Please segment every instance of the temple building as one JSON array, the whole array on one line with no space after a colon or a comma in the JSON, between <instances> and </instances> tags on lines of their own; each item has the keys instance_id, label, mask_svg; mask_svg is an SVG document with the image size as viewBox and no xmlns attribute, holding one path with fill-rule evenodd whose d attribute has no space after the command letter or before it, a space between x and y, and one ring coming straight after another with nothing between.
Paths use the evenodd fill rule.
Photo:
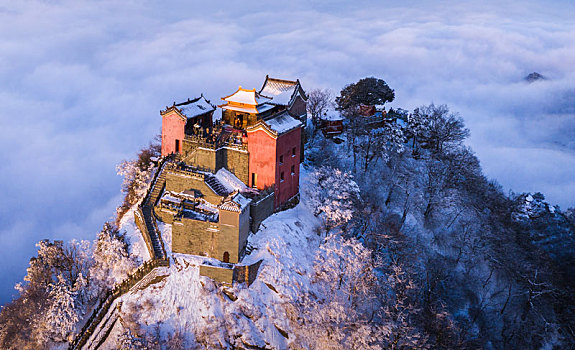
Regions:
<instances>
[{"instance_id":1,"label":"temple building","mask_svg":"<svg viewBox=\"0 0 575 350\"><path fill-rule=\"evenodd\" d=\"M213 118L217 108L202 96L179 103L175 103L160 112L162 119L162 156L172 160L162 169L163 186L153 209L157 218L172 225L172 251L215 258L225 263L235 264L241 261L250 231L256 232L261 222L275 211L291 205L299 200L299 184L300 164L303 154L303 128L307 119L306 107L307 97L299 81L277 79L267 76L261 90L239 88L233 93L222 98L223 103L218 106L221 111L221 118Z\"/></svg>"}]
</instances>

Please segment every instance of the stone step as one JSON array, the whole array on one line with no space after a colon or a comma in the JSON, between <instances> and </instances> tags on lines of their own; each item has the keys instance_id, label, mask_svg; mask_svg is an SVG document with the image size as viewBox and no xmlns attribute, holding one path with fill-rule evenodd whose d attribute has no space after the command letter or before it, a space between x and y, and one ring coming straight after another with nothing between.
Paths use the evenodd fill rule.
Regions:
<instances>
[{"instance_id":1,"label":"stone step","mask_svg":"<svg viewBox=\"0 0 575 350\"><path fill-rule=\"evenodd\" d=\"M216 192L216 194L223 196L227 195L227 190L214 176L210 175L205 178L205 182Z\"/></svg>"}]
</instances>

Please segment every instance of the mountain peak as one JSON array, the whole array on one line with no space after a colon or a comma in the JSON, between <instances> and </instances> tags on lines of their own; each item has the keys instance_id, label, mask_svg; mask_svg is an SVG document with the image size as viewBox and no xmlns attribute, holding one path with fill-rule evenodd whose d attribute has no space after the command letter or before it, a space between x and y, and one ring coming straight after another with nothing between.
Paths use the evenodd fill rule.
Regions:
<instances>
[{"instance_id":1,"label":"mountain peak","mask_svg":"<svg viewBox=\"0 0 575 350\"><path fill-rule=\"evenodd\" d=\"M532 83L536 81L544 80L548 80L548 78L544 76L539 73L535 72L529 74L523 79L529 83Z\"/></svg>"}]
</instances>

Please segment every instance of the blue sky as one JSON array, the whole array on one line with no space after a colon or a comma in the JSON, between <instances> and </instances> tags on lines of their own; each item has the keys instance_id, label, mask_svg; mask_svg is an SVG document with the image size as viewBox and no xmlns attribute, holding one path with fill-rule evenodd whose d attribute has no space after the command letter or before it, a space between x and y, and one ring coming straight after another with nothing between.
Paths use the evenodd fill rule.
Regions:
<instances>
[{"instance_id":1,"label":"blue sky","mask_svg":"<svg viewBox=\"0 0 575 350\"><path fill-rule=\"evenodd\" d=\"M5 252L0 255L0 303L6 302L15 292L12 286L23 278L28 259L35 253L35 243L41 239L93 239L105 220L111 219L120 200L120 178L115 175L115 165L124 159L130 159L160 131L159 110L170 103L203 93L215 103L238 87L259 88L266 74L283 78L299 78L305 88L330 88L336 93L345 85L368 75L383 78L397 93L392 106L410 109L426 103L446 104L463 116L472 133L469 143L477 153L487 175L499 181L507 191L542 191L552 203L565 208L575 205L575 21L575 5L569 1L512 2L486 1L412 1L400 2L288 1L196 2L128 1L0 1L0 149L0 243ZM528 86L521 79L534 70L551 79Z\"/></svg>"}]
</instances>

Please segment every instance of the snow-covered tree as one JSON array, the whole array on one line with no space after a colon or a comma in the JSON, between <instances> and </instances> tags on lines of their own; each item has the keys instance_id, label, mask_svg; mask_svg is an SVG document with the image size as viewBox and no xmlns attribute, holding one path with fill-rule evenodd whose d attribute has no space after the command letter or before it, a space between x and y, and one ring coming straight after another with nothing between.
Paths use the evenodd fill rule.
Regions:
<instances>
[{"instance_id":1,"label":"snow-covered tree","mask_svg":"<svg viewBox=\"0 0 575 350\"><path fill-rule=\"evenodd\" d=\"M141 200L145 194L152 175L149 167L142 168L137 160L127 161L125 160L118 164L116 168L117 174L123 177L122 190L130 199L130 203L134 204Z\"/></svg>"},{"instance_id":2,"label":"snow-covered tree","mask_svg":"<svg viewBox=\"0 0 575 350\"><path fill-rule=\"evenodd\" d=\"M387 163L393 154L400 154L404 152L404 146L406 139L402 128L396 122L388 122L383 127L375 129L368 126L364 127L364 132L358 137L358 141L356 141L364 159L363 169L365 173L373 160L381 159Z\"/></svg>"},{"instance_id":3,"label":"snow-covered tree","mask_svg":"<svg viewBox=\"0 0 575 350\"><path fill-rule=\"evenodd\" d=\"M309 197L309 203L313 211L315 216L321 216L325 221L328 230L344 223L348 221L352 218L354 201L359 200L359 188L353 179L351 174L335 168L327 167L323 167L313 171L309 178L310 185L307 189L307 194Z\"/></svg>"},{"instance_id":4,"label":"snow-covered tree","mask_svg":"<svg viewBox=\"0 0 575 350\"><path fill-rule=\"evenodd\" d=\"M407 115L407 130L412 142L412 149L415 154L418 150L419 144L424 137L428 134L429 125L430 123L427 115L421 112L419 108L416 108L413 112Z\"/></svg>"},{"instance_id":5,"label":"snow-covered tree","mask_svg":"<svg viewBox=\"0 0 575 350\"><path fill-rule=\"evenodd\" d=\"M116 345L117 348L123 350L148 350L157 349L158 347L151 344L145 336L140 336L136 334L130 329L125 329L120 335Z\"/></svg>"},{"instance_id":6,"label":"snow-covered tree","mask_svg":"<svg viewBox=\"0 0 575 350\"><path fill-rule=\"evenodd\" d=\"M382 323L386 335L383 339L384 348L393 349L428 349L429 345L427 341L427 337L421 330L416 327L417 321L420 311L415 303L417 291L417 287L410 275L405 271L403 267L396 262L392 262L388 269L387 278L387 283L390 292L386 294L388 298L383 308L383 318Z\"/></svg>"},{"instance_id":7,"label":"snow-covered tree","mask_svg":"<svg viewBox=\"0 0 575 350\"><path fill-rule=\"evenodd\" d=\"M371 260L371 252L363 246L361 242L353 238L345 239L337 235L327 236L318 252L314 263L315 279L323 282L317 286L322 289L325 295L331 295L340 294L343 300L349 302L348 306L354 308L368 305L373 296L370 292L375 286L375 267Z\"/></svg>"},{"instance_id":8,"label":"snow-covered tree","mask_svg":"<svg viewBox=\"0 0 575 350\"><path fill-rule=\"evenodd\" d=\"M451 113L446 105L438 105L432 104L416 108L412 114L408 115L407 121L408 123L408 130L413 140L413 147L416 152L419 144L435 153L440 153L449 152L451 147L461 145L464 139L469 136L469 129L465 128L463 120L457 113Z\"/></svg>"},{"instance_id":9,"label":"snow-covered tree","mask_svg":"<svg viewBox=\"0 0 575 350\"><path fill-rule=\"evenodd\" d=\"M59 275L56 283L51 284L51 289L49 294L50 304L42 318L42 321L37 324L40 334L49 338L57 342L69 341L73 339L76 324L79 320L79 312L76 306L76 297L70 282L65 279L62 275Z\"/></svg>"},{"instance_id":10,"label":"snow-covered tree","mask_svg":"<svg viewBox=\"0 0 575 350\"><path fill-rule=\"evenodd\" d=\"M340 236L333 235L328 237L317 252L314 264L314 273L310 290L302 290L300 295L292 302L286 304L286 312L291 322L296 339L294 341L299 347L314 349L380 349L379 344L383 329L375 323L370 322L377 307L376 294L373 293L377 279L374 265L371 259L371 253L358 241L354 239L345 239Z\"/></svg>"},{"instance_id":11,"label":"snow-covered tree","mask_svg":"<svg viewBox=\"0 0 575 350\"><path fill-rule=\"evenodd\" d=\"M117 175L123 176L124 180L122 186L122 191L125 195L123 204L117 210L117 219L116 223L118 223L123 215L134 205L142 200L147 190L149 183L153 176L154 165L152 160L160 156L161 146L159 141L160 139L158 136L153 144L152 142L148 147L141 149L136 160L128 161L124 161L116 166Z\"/></svg>"},{"instance_id":12,"label":"snow-covered tree","mask_svg":"<svg viewBox=\"0 0 575 350\"><path fill-rule=\"evenodd\" d=\"M92 263L90 244L85 241L73 241L65 244L61 241L42 240L37 244L38 250L37 256L32 258L23 283L17 283L16 288L19 292L19 297L3 307L0 316L0 348L27 349L41 349L47 347L49 341L64 341L78 320L78 315L83 312L88 301L87 297L89 269ZM54 315L59 315L63 324L57 329L53 328L53 324L57 321ZM58 334L54 333L55 330L65 332Z\"/></svg>"},{"instance_id":13,"label":"snow-covered tree","mask_svg":"<svg viewBox=\"0 0 575 350\"><path fill-rule=\"evenodd\" d=\"M93 257L95 265L89 270L96 287L94 291L97 295L101 291L112 287L117 283L121 282L126 277L128 273L135 269L137 265L133 258L129 256L128 247L124 237L114 225L110 223L106 223L96 242Z\"/></svg>"}]
</instances>

